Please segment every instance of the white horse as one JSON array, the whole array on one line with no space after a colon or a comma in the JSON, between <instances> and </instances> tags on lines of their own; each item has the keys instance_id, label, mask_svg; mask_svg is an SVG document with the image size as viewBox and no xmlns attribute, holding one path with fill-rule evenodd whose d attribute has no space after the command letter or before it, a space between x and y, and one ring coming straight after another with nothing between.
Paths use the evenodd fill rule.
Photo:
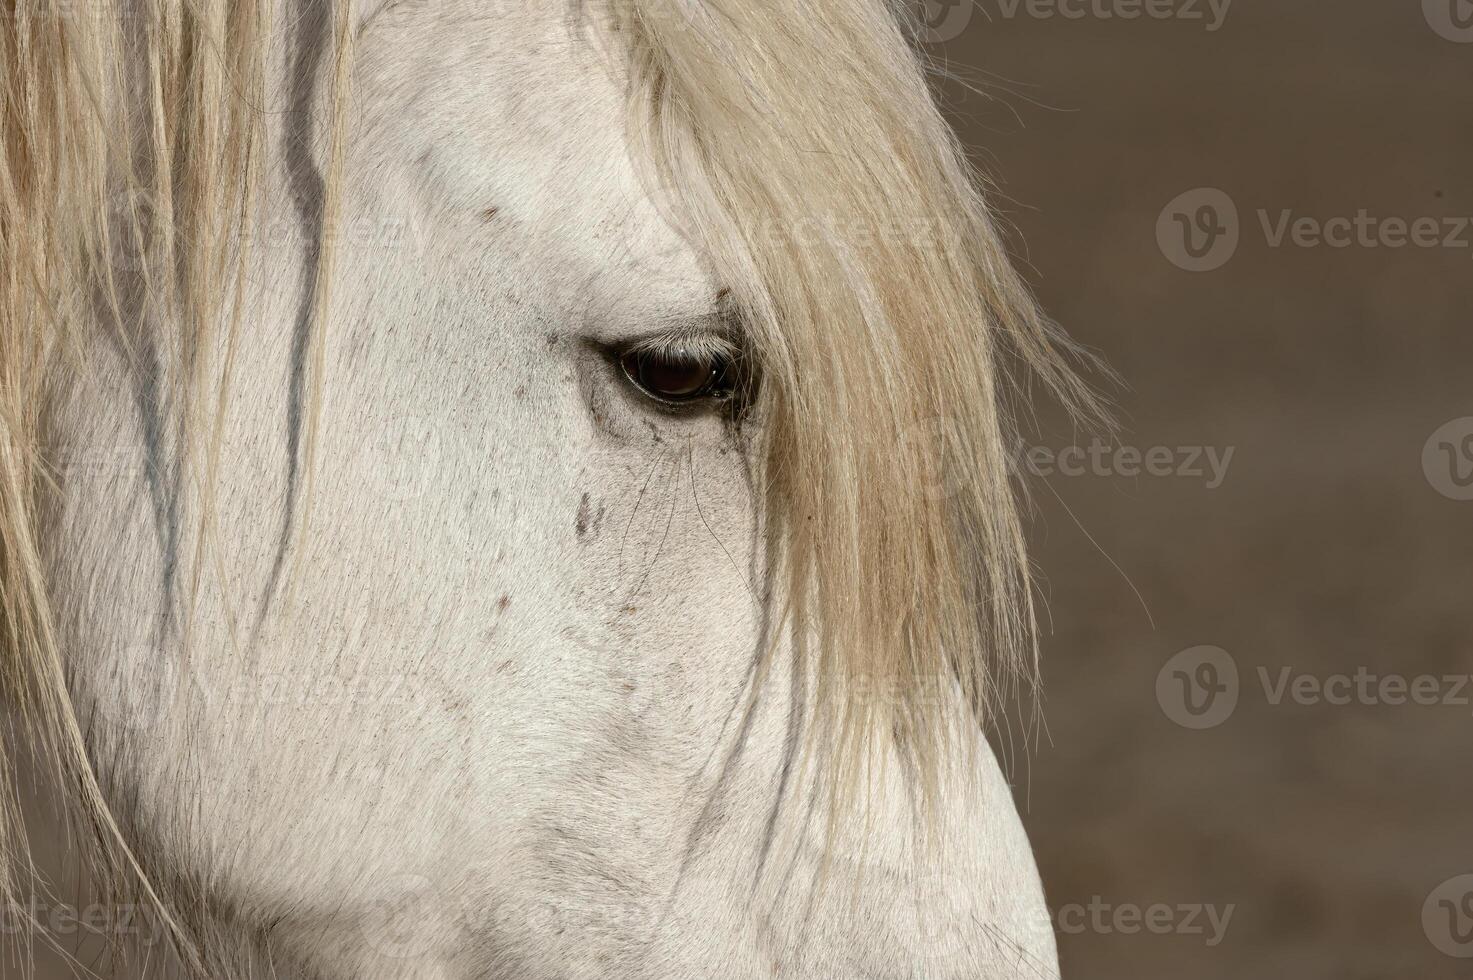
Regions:
<instances>
[{"instance_id":1,"label":"white horse","mask_svg":"<svg viewBox=\"0 0 1473 980\"><path fill-rule=\"evenodd\" d=\"M1007 978L1056 976L1055 944L1030 850L983 726L1033 673L1032 607L1008 467L1009 386L1026 371L1088 411L1091 402L1007 261L963 157L933 104L907 12L883 0L161 0L16 2L3 28L3 510L4 688L13 723L8 781L23 754L51 779L111 905L145 903L168 948L120 942L118 974L356 978ZM7 903L81 901L29 874L20 819L9 805L0 844Z\"/></svg>"}]
</instances>

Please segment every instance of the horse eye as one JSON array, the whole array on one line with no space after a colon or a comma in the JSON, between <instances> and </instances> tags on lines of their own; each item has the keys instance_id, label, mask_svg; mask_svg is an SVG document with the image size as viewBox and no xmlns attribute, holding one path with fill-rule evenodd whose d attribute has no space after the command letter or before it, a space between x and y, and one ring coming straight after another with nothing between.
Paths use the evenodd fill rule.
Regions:
<instances>
[{"instance_id":1,"label":"horse eye","mask_svg":"<svg viewBox=\"0 0 1473 980\"><path fill-rule=\"evenodd\" d=\"M686 403L705 398L721 398L731 394L731 363L722 355L677 348L669 351L629 350L620 357L620 364L628 379L646 394L657 400L669 403Z\"/></svg>"}]
</instances>

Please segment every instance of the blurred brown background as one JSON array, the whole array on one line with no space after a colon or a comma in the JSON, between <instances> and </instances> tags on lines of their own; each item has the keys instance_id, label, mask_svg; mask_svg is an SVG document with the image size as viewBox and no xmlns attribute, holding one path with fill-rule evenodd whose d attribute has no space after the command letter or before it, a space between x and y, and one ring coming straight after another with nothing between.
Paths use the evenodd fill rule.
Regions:
<instances>
[{"instance_id":1,"label":"blurred brown background","mask_svg":"<svg viewBox=\"0 0 1473 980\"><path fill-rule=\"evenodd\" d=\"M1238 0L1221 17L1204 1L1064 0L1063 4L980 0L968 10L932 4L933 52L965 82L948 86L949 111L998 189L1029 277L1051 314L1122 374L1120 446L1173 448L1173 476L1127 475L1130 460L1095 473L1038 479L1035 540L1053 624L1045 645L1047 739L1029 763L1014 767L1018 794L1058 919L1065 980L1268 978L1368 980L1473 976L1473 960L1448 957L1433 941L1472 956L1467 882L1441 883L1473 870L1473 692L1442 676L1473 671L1469 634L1473 509L1449 468L1473 469L1473 422L1451 428L1422 456L1436 429L1473 413L1473 231L1457 219L1473 215L1473 5L1464 0ZM1212 271L1183 271L1181 242L1158 245L1157 224L1169 202L1198 187L1222 190L1238 210L1238 248ZM1156 678L1173 654L1205 644L1223 649L1240 675L1235 709L1200 731L1178 725L1180 677ZM1285 211L1323 223L1364 211L1378 224L1338 249L1305 232L1271 245ZM1195 475L1177 446L1233 453L1219 486ZM1399 247L1396 220L1437 219L1438 245ZM1166 228L1217 226L1198 225L1200 194L1165 215ZM1415 704L1395 683L1435 675L1434 704ZM1203 911L1192 924L1182 905L1234 911L1218 943ZM1358 671L1373 679L1345 705L1312 694L1321 682L1340 700ZM1308 693L1273 699L1286 667ZM1057 449L1076 437L1058 425L1037 440ZM1155 932L1131 917L1161 904Z\"/></svg>"},{"instance_id":2,"label":"blurred brown background","mask_svg":"<svg viewBox=\"0 0 1473 980\"><path fill-rule=\"evenodd\" d=\"M1051 314L1122 374L1120 448L1171 450L1171 475L1129 475L1128 457L1108 456L1099 472L1036 479L1035 558L1045 577L1052 631L1045 641L1047 735L1033 756L1014 765L1018 796L1057 915L1065 980L1429 980L1473 976L1473 960L1448 957L1436 943L1470 954L1456 876L1473 872L1473 692L1441 678L1473 670L1469 634L1473 504L1422 458L1434 431L1473 412L1473 229L1462 227L1458 246L1440 244L1473 209L1473 33L1451 17L1473 14L1467 0L1242 0L1214 9L1204 0L983 0L964 6L932 3L932 53L959 78L946 87L949 110L997 191L1026 269ZM1284 211L1322 223L1364 212L1392 239L1386 219L1437 219L1437 247L1269 243ZM1396 704L1376 694L1333 705L1320 696L1271 698L1284 670L1322 684L1339 675L1436 679L1438 705ZM1185 239L1158 241L1158 229L1225 227L1232 216L1200 207L1222 197L1179 196L1203 187L1222 191L1237 209L1237 250L1208 254L1209 271L1183 271ZM1238 691L1198 718L1171 699L1181 678L1223 682L1224 656L1238 670ZM1207 644L1221 649L1207 675L1165 666L1176 653ZM1038 435L1041 465L1076 437L1058 424ZM1207 452L1228 465L1214 476Z\"/></svg>"}]
</instances>

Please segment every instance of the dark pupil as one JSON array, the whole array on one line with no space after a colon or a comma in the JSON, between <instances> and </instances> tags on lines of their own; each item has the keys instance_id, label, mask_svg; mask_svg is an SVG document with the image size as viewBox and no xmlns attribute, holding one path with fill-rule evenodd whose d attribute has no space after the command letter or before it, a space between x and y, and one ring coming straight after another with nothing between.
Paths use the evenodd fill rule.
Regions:
<instances>
[{"instance_id":1,"label":"dark pupil","mask_svg":"<svg viewBox=\"0 0 1473 980\"><path fill-rule=\"evenodd\" d=\"M653 393L670 398L690 397L701 393L713 379L715 368L710 362L689 356L640 353L631 353L626 359L625 367L640 384Z\"/></svg>"}]
</instances>

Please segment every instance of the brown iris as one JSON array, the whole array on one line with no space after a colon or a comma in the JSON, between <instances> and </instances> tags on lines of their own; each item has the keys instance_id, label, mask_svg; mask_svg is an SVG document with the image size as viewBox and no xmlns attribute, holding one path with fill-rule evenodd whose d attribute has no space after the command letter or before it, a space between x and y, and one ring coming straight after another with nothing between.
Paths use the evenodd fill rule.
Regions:
<instances>
[{"instance_id":1,"label":"brown iris","mask_svg":"<svg viewBox=\"0 0 1473 980\"><path fill-rule=\"evenodd\" d=\"M657 399L669 402L689 402L703 397L724 395L727 391L726 377L727 367L725 359L719 356L677 348L668 351L630 350L621 356L620 363L628 378L646 393Z\"/></svg>"}]
</instances>

